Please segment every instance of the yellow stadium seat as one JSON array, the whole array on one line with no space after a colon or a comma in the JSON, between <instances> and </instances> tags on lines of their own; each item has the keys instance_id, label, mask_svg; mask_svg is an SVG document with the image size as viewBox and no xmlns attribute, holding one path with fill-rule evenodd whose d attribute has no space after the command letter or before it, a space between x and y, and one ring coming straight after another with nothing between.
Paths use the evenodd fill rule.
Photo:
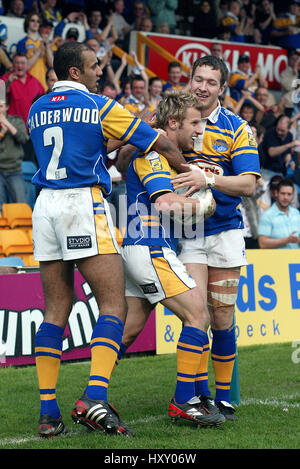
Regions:
<instances>
[{"instance_id":1,"label":"yellow stadium seat","mask_svg":"<svg viewBox=\"0 0 300 469\"><path fill-rule=\"evenodd\" d=\"M3 216L0 211L0 227L1 231L3 229L10 229L10 227L8 223L8 220L4 217Z\"/></svg>"},{"instance_id":2,"label":"yellow stadium seat","mask_svg":"<svg viewBox=\"0 0 300 469\"><path fill-rule=\"evenodd\" d=\"M29 240L26 234L20 229L13 229L9 230L0 230L0 245L2 246L4 255L7 256L14 256L23 257L23 255L33 254L33 244Z\"/></svg>"},{"instance_id":3,"label":"yellow stadium seat","mask_svg":"<svg viewBox=\"0 0 300 469\"><path fill-rule=\"evenodd\" d=\"M25 266L30 267L39 267L39 261L35 260L33 254L22 254L22 256L21 256L24 262Z\"/></svg>"},{"instance_id":4,"label":"yellow stadium seat","mask_svg":"<svg viewBox=\"0 0 300 469\"><path fill-rule=\"evenodd\" d=\"M28 204L24 203L8 203L2 205L2 209L3 217L6 218L11 229L32 227L32 209Z\"/></svg>"}]
</instances>

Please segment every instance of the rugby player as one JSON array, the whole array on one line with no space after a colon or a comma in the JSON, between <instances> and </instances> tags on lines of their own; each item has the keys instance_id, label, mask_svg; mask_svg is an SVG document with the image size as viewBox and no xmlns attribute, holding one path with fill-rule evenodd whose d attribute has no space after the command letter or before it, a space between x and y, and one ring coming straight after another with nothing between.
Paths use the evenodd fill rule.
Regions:
<instances>
[{"instance_id":1,"label":"rugby player","mask_svg":"<svg viewBox=\"0 0 300 469\"><path fill-rule=\"evenodd\" d=\"M249 125L238 116L220 105L219 97L224 93L228 76L227 67L221 59L213 56L206 56L194 61L190 82L191 92L202 105L202 122L203 134L195 143L193 151L185 153L186 162L198 165L206 173L206 186L211 187L216 203L216 212L205 221L204 237L181 240L179 259L183 262L201 290L203 298L207 296L212 334L212 344L211 357L215 375L216 391L215 399L212 401L208 383L207 367L209 352L209 343L205 345L200 372L196 379L196 392L203 404L212 409L216 405L228 420L236 420L235 410L230 401L230 390L233 370L236 354L236 346L234 326L234 308L236 303L241 266L246 265L245 246L242 230L243 222L239 206L242 196L252 195L260 169L256 142ZM197 171L190 171L185 178L185 173L178 174L172 181L180 187L196 186L198 177L198 188L203 187L203 182ZM193 191L189 190L186 195Z\"/></svg>"},{"instance_id":2,"label":"rugby player","mask_svg":"<svg viewBox=\"0 0 300 469\"><path fill-rule=\"evenodd\" d=\"M172 159L175 167L184 160L177 147L165 137L137 118L133 116L114 100L97 94L97 82L102 73L94 51L84 44L70 41L61 46L55 54L54 69L58 79L51 92L38 99L31 107L27 123L39 168L32 181L41 189L33 211L33 238L35 259L40 260L40 272L45 296L45 316L35 338L35 352L41 404L38 432L41 436L49 437L66 432L56 397L56 387L61 359L63 334L72 308L74 287L74 265L78 269L90 286L98 305L100 313L91 337L91 368L89 382L81 398L77 401L72 415L75 421L91 428L115 434L127 432L118 415L108 403L107 394L110 377L119 349L122 337L126 310L124 279L120 254L107 204L103 196L111 192L111 180L105 165L108 138L130 143L145 151L155 150Z\"/></svg>"},{"instance_id":3,"label":"rugby player","mask_svg":"<svg viewBox=\"0 0 300 469\"><path fill-rule=\"evenodd\" d=\"M169 405L168 413L171 418L192 421L201 426L209 426L218 425L226 420L218 410L210 412L203 406L195 394L195 377L199 370L203 346L207 341L207 330L209 317L206 305L198 287L176 255L177 241L173 223L167 224L170 219L167 214L192 208L193 212L199 207L205 213L204 199L188 198L175 192L171 180L175 173L164 156L155 151L135 153L126 174L127 198L127 228L121 250L124 266L126 285L126 297L128 308L120 356L133 341L143 328L146 321L156 304L160 302L179 317L183 324L177 347L177 381L174 396ZM193 146L193 139L201 135L201 104L191 94L171 93L157 106L156 125L165 131L168 138L182 150L190 150ZM214 209L214 202L211 197L208 204L210 213L205 212L207 217Z\"/></svg>"}]
</instances>

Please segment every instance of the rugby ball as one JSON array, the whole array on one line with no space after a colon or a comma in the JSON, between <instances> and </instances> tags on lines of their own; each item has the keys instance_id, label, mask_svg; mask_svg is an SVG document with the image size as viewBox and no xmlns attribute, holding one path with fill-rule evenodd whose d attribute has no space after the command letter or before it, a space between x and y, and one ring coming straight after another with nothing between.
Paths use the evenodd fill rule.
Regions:
<instances>
[{"instance_id":1,"label":"rugby ball","mask_svg":"<svg viewBox=\"0 0 300 469\"><path fill-rule=\"evenodd\" d=\"M204 220L208 218L214 214L216 207L216 205L211 189L207 188L203 188L189 196L189 197L199 199L200 203L199 210L195 213L191 213L191 208L188 203L181 213L173 213L172 218L176 223L180 223L186 225L192 225L204 219ZM189 187L186 187L177 189L175 188L175 192L180 195L184 196L187 191L188 191Z\"/></svg>"}]
</instances>

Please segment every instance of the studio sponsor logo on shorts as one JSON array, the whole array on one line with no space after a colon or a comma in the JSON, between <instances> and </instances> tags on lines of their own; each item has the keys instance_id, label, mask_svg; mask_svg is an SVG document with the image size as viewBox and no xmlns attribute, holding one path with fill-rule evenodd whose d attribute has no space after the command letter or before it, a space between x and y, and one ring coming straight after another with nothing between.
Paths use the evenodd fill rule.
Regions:
<instances>
[{"instance_id":1,"label":"studio sponsor logo on shorts","mask_svg":"<svg viewBox=\"0 0 300 469\"><path fill-rule=\"evenodd\" d=\"M67 236L67 248L70 249L82 249L91 248L92 246L91 236L89 235L87 236Z\"/></svg>"},{"instance_id":2,"label":"studio sponsor logo on shorts","mask_svg":"<svg viewBox=\"0 0 300 469\"><path fill-rule=\"evenodd\" d=\"M157 293L158 291L157 287L156 287L155 283L152 283L148 284L140 285L141 288L144 294L150 294Z\"/></svg>"}]
</instances>

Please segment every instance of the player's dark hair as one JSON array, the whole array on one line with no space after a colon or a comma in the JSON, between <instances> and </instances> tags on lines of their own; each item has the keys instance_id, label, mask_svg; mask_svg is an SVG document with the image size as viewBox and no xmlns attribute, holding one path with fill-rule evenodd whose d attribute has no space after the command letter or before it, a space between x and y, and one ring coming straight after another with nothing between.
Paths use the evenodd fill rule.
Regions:
<instances>
[{"instance_id":1,"label":"player's dark hair","mask_svg":"<svg viewBox=\"0 0 300 469\"><path fill-rule=\"evenodd\" d=\"M69 76L69 71L70 67L75 67L79 69L83 74L84 70L84 58L82 54L85 51L92 50L89 46L83 43L75 42L67 42L60 46L54 55L53 67L59 81L60 80L67 80Z\"/></svg>"},{"instance_id":2,"label":"player's dark hair","mask_svg":"<svg viewBox=\"0 0 300 469\"><path fill-rule=\"evenodd\" d=\"M226 65L221 58L210 55L207 55L196 60L193 65L192 72L192 79L194 75L197 67L207 66L212 68L214 70L219 70L221 74L220 85L221 87L227 82L228 78L228 69Z\"/></svg>"}]
</instances>

